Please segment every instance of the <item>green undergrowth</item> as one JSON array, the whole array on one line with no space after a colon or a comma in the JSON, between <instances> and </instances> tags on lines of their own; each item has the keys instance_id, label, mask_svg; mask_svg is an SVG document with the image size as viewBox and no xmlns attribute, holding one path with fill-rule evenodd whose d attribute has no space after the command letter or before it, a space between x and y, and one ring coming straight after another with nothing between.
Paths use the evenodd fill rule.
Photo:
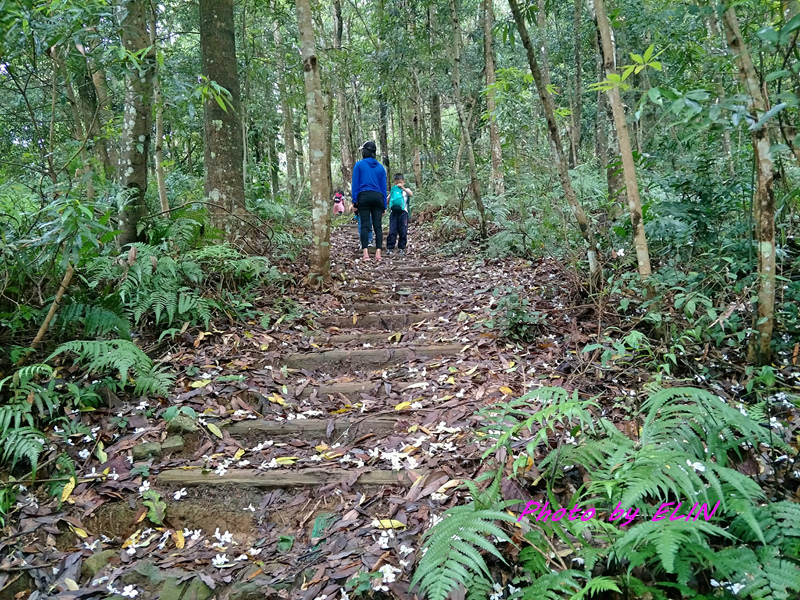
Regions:
<instances>
[{"instance_id":1,"label":"green undergrowth","mask_svg":"<svg viewBox=\"0 0 800 600\"><path fill-rule=\"evenodd\" d=\"M738 469L746 460L769 460L793 452L772 430L703 389L685 388L653 389L632 419L636 431L629 437L607 418L596 401L583 399L560 388L543 388L512 401L482 409L479 414L485 424L480 432L489 442L483 458L491 470L477 481L489 478L491 484L483 490L468 481L469 502L445 511L443 520L426 533L414 579L418 591L432 600L443 600L463 584L469 597L487 597L480 591L493 589L502 571L509 583L505 598L577 600L612 591L624 599L725 598L788 600L800 595L800 505L782 498L776 489L768 489ZM525 500L502 497L501 482L504 478L522 487L538 502L556 507L596 510L597 518L553 521L537 520L537 514L521 516ZM684 504L680 516L696 505L717 506L712 517L688 520L652 520L664 503L672 510L677 502ZM618 508L638 512L628 528L608 520ZM534 464L539 472L533 483L525 475Z\"/></svg>"}]
</instances>

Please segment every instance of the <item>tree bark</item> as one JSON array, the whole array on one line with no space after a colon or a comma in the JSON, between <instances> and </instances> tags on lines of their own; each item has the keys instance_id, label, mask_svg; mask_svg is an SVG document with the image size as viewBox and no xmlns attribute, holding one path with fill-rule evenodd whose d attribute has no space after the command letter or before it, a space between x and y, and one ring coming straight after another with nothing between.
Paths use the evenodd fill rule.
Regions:
<instances>
[{"instance_id":1,"label":"tree bark","mask_svg":"<svg viewBox=\"0 0 800 600\"><path fill-rule=\"evenodd\" d=\"M612 110L619 143L627 194L628 203L634 235L634 242L637 256L638 270L642 278L648 278L651 273L650 261L642 214L641 204L638 185L627 123L619 88L612 85L608 91L608 97ZM605 77L616 72L614 43L610 24L606 14L603 0L594 0L594 5L598 27L602 43Z\"/></svg>"},{"instance_id":2,"label":"tree bark","mask_svg":"<svg viewBox=\"0 0 800 600\"><path fill-rule=\"evenodd\" d=\"M292 200L295 195L295 188L297 184L297 159L295 149L295 140L293 114L289 99L289 88L286 76L286 66L285 55L278 20L273 22L273 40L275 45L276 67L279 73L280 81L279 89L282 118L284 148L286 157L286 188L288 199Z\"/></svg>"},{"instance_id":3,"label":"tree bark","mask_svg":"<svg viewBox=\"0 0 800 600\"><path fill-rule=\"evenodd\" d=\"M483 8L484 50L487 93L486 98L489 121L489 133L492 159L491 164L491 193L497 196L501 195L505 192L503 172L502 149L496 118L496 103L494 86L496 82L494 53L492 45L492 31L494 15L493 8L493 0L483 0Z\"/></svg>"},{"instance_id":4,"label":"tree bark","mask_svg":"<svg viewBox=\"0 0 800 600\"><path fill-rule=\"evenodd\" d=\"M421 121L422 106L422 97L417 72L415 68L412 72L412 83L414 87L413 102L412 129L413 134L412 147L412 166L414 173L416 188L421 190L422 184L421 157L420 147L422 142L421 137L421 132L423 129Z\"/></svg>"},{"instance_id":5,"label":"tree bark","mask_svg":"<svg viewBox=\"0 0 800 600\"><path fill-rule=\"evenodd\" d=\"M340 64L335 80L335 88L337 112L339 127L339 142L342 180L344 190L349 190L352 178L354 163L352 151L353 145L350 127L350 119L346 94L343 82L346 71ZM342 60L342 42L344 26L342 16L341 0L334 0L334 42L339 60Z\"/></svg>"},{"instance_id":6,"label":"tree bark","mask_svg":"<svg viewBox=\"0 0 800 600\"><path fill-rule=\"evenodd\" d=\"M581 234L588 246L587 254L590 270L592 289L601 286L602 274L598 258L598 251L593 230L572 186L569 176L568 167L555 119L555 111L552 97L546 86L543 74L539 67L536 57L536 53L528 33L523 14L516 0L508 0L521 38L526 51L527 57L540 99L542 103L549 134L551 148L565 196L578 224Z\"/></svg>"},{"instance_id":7,"label":"tree bark","mask_svg":"<svg viewBox=\"0 0 800 600\"><path fill-rule=\"evenodd\" d=\"M430 135L433 163L433 172L443 160L441 154L443 143L441 111L441 99L438 91L434 88L431 93L429 98L430 110ZM434 3L430 3L427 13L429 44L432 49L434 46L436 35L436 24L434 8ZM431 64L431 81L436 82L436 74L433 64Z\"/></svg>"},{"instance_id":8,"label":"tree bark","mask_svg":"<svg viewBox=\"0 0 800 600\"><path fill-rule=\"evenodd\" d=\"M126 79L126 97L122 136L122 151L120 157L121 186L128 195L129 202L120 213L118 242L121 246L143 240L138 231L139 222L147 213L145 198L148 180L148 157L151 134L153 75L155 64L155 53L150 43L147 14L151 7L146 0L127 0L124 5L126 12L122 22L122 41L127 53L141 53L144 49L151 48L142 57L139 65L129 64Z\"/></svg>"},{"instance_id":9,"label":"tree bark","mask_svg":"<svg viewBox=\"0 0 800 600\"><path fill-rule=\"evenodd\" d=\"M480 225L480 235L483 240L488 238L485 210L482 199L477 171L473 142L470 134L469 121L462 103L461 94L460 70L461 54L461 29L455 0L449 0L451 18L453 30L453 44L452 48L453 60L453 69L451 75L454 99L462 131L465 141L470 172L471 188L479 215Z\"/></svg>"},{"instance_id":10,"label":"tree bark","mask_svg":"<svg viewBox=\"0 0 800 600\"><path fill-rule=\"evenodd\" d=\"M387 186L390 185L391 178L390 169L390 159L388 143L388 105L386 101L384 89L380 88L378 93L379 111L379 140L381 159L387 173Z\"/></svg>"},{"instance_id":11,"label":"tree bark","mask_svg":"<svg viewBox=\"0 0 800 600\"><path fill-rule=\"evenodd\" d=\"M571 148L572 163L573 167L579 165L579 152L582 134L582 124L581 120L582 112L582 92L583 94L582 77L581 28L582 4L582 0L574 0L573 12L575 77L574 82L574 109L572 113L572 125Z\"/></svg>"},{"instance_id":12,"label":"tree bark","mask_svg":"<svg viewBox=\"0 0 800 600\"><path fill-rule=\"evenodd\" d=\"M329 232L330 218L329 201L331 196L325 164L326 139L324 105L320 72L316 51L315 38L310 0L296 0L296 7L300 40L300 47L304 72L305 94L308 118L310 170L312 201L312 254L308 282L315 285L330 280L330 253Z\"/></svg>"},{"instance_id":13,"label":"tree bark","mask_svg":"<svg viewBox=\"0 0 800 600\"><path fill-rule=\"evenodd\" d=\"M165 175L163 165L164 113L163 98L161 92L161 69L157 60L155 65L154 84L154 103L156 110L156 127L154 155L155 163L155 170L160 206L163 213L168 214L170 209L165 182ZM155 10L151 10L151 19L150 28L151 44L154 49L157 48L157 23Z\"/></svg>"},{"instance_id":14,"label":"tree bark","mask_svg":"<svg viewBox=\"0 0 800 600\"><path fill-rule=\"evenodd\" d=\"M203 74L211 81L226 89L231 94L225 100L227 110L223 110L214 98L206 99L204 110L205 180L205 195L212 202L225 208L210 207L214 225L225 232L227 239L232 240L237 237L240 222L231 216L245 212L243 131L241 116L240 87L236 55L233 4L233 0L200 0L200 40Z\"/></svg>"},{"instance_id":15,"label":"tree bark","mask_svg":"<svg viewBox=\"0 0 800 600\"><path fill-rule=\"evenodd\" d=\"M769 128L765 123L761 128L754 130L751 135L756 164L757 182L753 201L755 236L757 247L759 284L758 293L758 308L755 326L758 334L751 340L748 359L761 365L768 364L771 358L771 341L774 324L774 313L776 273L775 228L775 203L773 187L774 165L770 152ZM742 36L735 9L731 7L724 12L722 17L728 44L736 59L740 80L749 97L749 108L754 120L759 120L768 107L762 92L759 77L755 69L747 46Z\"/></svg>"}]
</instances>

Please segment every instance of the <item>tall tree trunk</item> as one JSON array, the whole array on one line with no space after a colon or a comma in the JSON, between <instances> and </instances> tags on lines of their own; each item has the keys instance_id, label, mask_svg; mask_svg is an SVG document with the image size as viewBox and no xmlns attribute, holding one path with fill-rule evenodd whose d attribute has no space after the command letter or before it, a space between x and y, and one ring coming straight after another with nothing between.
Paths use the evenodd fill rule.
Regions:
<instances>
[{"instance_id":1,"label":"tall tree trunk","mask_svg":"<svg viewBox=\"0 0 800 600\"><path fill-rule=\"evenodd\" d=\"M295 149L295 141L293 113L289 100L289 88L286 73L286 66L285 55L278 20L273 22L273 40L275 45L276 65L280 79L279 90L282 118L284 147L286 158L286 188L288 199L292 200L295 195L295 190L297 183L297 159Z\"/></svg>"},{"instance_id":2,"label":"tall tree trunk","mask_svg":"<svg viewBox=\"0 0 800 600\"><path fill-rule=\"evenodd\" d=\"M91 134L84 132L84 125L81 111L77 97L74 90L68 69L65 63L59 60L56 55L57 48L53 53L54 68L63 72L65 79L65 92L72 111L74 136L77 142L81 145L80 154L83 167L75 174L86 178L86 194L89 201L94 201L94 191L92 173L92 167L88 159L87 144Z\"/></svg>"},{"instance_id":3,"label":"tall tree trunk","mask_svg":"<svg viewBox=\"0 0 800 600\"><path fill-rule=\"evenodd\" d=\"M125 115L123 120L122 147L120 158L121 181L123 190L129 194L129 202L120 213L118 244L124 245L144 239L138 233L139 221L148 213L145 200L148 178L148 156L151 134L152 96L152 82L155 65L155 53L150 43L147 24L147 16L151 5L145 0L127 0L124 5L127 12L122 22L122 41L126 51L131 54L140 53L147 49L138 64L129 64L126 79Z\"/></svg>"},{"instance_id":4,"label":"tall tree trunk","mask_svg":"<svg viewBox=\"0 0 800 600\"><path fill-rule=\"evenodd\" d=\"M618 87L613 86L608 89L608 97L612 110L619 143L627 194L628 203L634 235L634 239L639 273L643 278L647 278L651 273L649 253L645 233L638 185L627 123L624 108ZM602 42L604 66L607 77L616 72L614 43L610 24L606 14L603 0L594 0L594 5L598 27Z\"/></svg>"},{"instance_id":5,"label":"tall tree trunk","mask_svg":"<svg viewBox=\"0 0 800 600\"><path fill-rule=\"evenodd\" d=\"M155 172L161 211L167 213L170 208L166 189L164 168L163 167L164 112L163 99L161 92L161 70L158 59L156 62L154 80L154 103L156 110L155 158ZM150 34L151 38L151 44L155 50L158 46L156 12L151 10Z\"/></svg>"},{"instance_id":6,"label":"tall tree trunk","mask_svg":"<svg viewBox=\"0 0 800 600\"><path fill-rule=\"evenodd\" d=\"M88 146L104 170L104 174L108 176L111 172L111 166L106 141L102 136L102 114L91 75L88 69L88 63L84 62L82 66L83 71L79 75L77 86L78 97L85 129L88 137Z\"/></svg>"},{"instance_id":7,"label":"tall tree trunk","mask_svg":"<svg viewBox=\"0 0 800 600\"><path fill-rule=\"evenodd\" d=\"M244 66L244 92L240 98L240 110L242 145L242 179L246 188L247 182L250 150L248 141L249 135L248 103L250 96L250 80L248 58L246 44L246 18L247 14L246 10L247 2L244 0L242 3L241 17L241 42L243 46Z\"/></svg>"},{"instance_id":8,"label":"tall tree trunk","mask_svg":"<svg viewBox=\"0 0 800 600\"><path fill-rule=\"evenodd\" d=\"M382 87L378 92L379 112L379 140L381 159L387 173L387 185L389 185L390 180L390 159L388 141L388 105L385 96L385 92Z\"/></svg>"},{"instance_id":9,"label":"tall tree trunk","mask_svg":"<svg viewBox=\"0 0 800 600\"><path fill-rule=\"evenodd\" d=\"M441 155L443 144L441 108L441 98L434 86L429 98L430 108L430 144L432 149L433 167L433 172L443 160ZM436 14L434 8L434 3L430 3L427 14L428 34L430 47L433 48L437 37L436 24ZM432 62L430 67L431 75L431 81L435 83L437 74Z\"/></svg>"},{"instance_id":10,"label":"tall tree trunk","mask_svg":"<svg viewBox=\"0 0 800 600\"><path fill-rule=\"evenodd\" d=\"M551 82L548 51L546 41L546 31L547 27L546 20L546 2L543 0L538 2L537 19L537 25L540 50L542 61L541 71L543 80L546 88L550 86Z\"/></svg>"},{"instance_id":11,"label":"tall tree trunk","mask_svg":"<svg viewBox=\"0 0 800 600\"><path fill-rule=\"evenodd\" d=\"M352 172L354 165L352 150L353 145L350 127L350 119L347 99L343 82L346 71L340 63L338 72L335 78L335 87L337 114L339 125L339 143L343 189L349 190L352 178ZM342 61L342 49L343 28L341 0L334 0L334 42L339 60Z\"/></svg>"},{"instance_id":12,"label":"tall tree trunk","mask_svg":"<svg viewBox=\"0 0 800 600\"><path fill-rule=\"evenodd\" d=\"M421 157L420 147L422 142L421 137L421 132L423 128L421 121L422 105L422 99L418 77L416 69L412 70L412 82L414 87L413 102L412 131L413 131L412 150L412 166L414 173L416 188L419 190L422 186Z\"/></svg>"},{"instance_id":13,"label":"tall tree trunk","mask_svg":"<svg viewBox=\"0 0 800 600\"><path fill-rule=\"evenodd\" d=\"M297 124L298 129L295 130L295 147L297 162L297 168L300 179L300 188L304 187L306 182L305 155L303 140L299 130L302 125L301 122Z\"/></svg>"},{"instance_id":14,"label":"tall tree trunk","mask_svg":"<svg viewBox=\"0 0 800 600\"><path fill-rule=\"evenodd\" d=\"M581 28L582 4L582 0L574 0L573 14L575 75L574 84L574 109L572 113L572 122L571 151L573 167L579 165L579 152L582 134L582 95L583 91L582 80Z\"/></svg>"},{"instance_id":15,"label":"tall tree trunk","mask_svg":"<svg viewBox=\"0 0 800 600\"><path fill-rule=\"evenodd\" d=\"M566 198L575 217L582 235L588 246L587 254L590 270L592 288L600 287L602 276L594 234L585 212L580 204L570 181L567 162L563 152L562 142L556 125L554 103L536 59L536 53L528 33L523 14L516 0L508 0L525 49L538 94L542 103L549 133L550 145L557 168L561 184Z\"/></svg>"},{"instance_id":16,"label":"tall tree trunk","mask_svg":"<svg viewBox=\"0 0 800 600\"><path fill-rule=\"evenodd\" d=\"M722 133L723 151L725 158L726 166L730 177L735 177L735 167L733 159L731 142L729 130L725 126ZM705 15L706 21L710 36L715 44L721 35L715 12L713 11ZM720 81L714 83L719 102L724 102L726 97L724 87Z\"/></svg>"},{"instance_id":17,"label":"tall tree trunk","mask_svg":"<svg viewBox=\"0 0 800 600\"><path fill-rule=\"evenodd\" d=\"M486 100L489 119L489 133L492 159L491 164L491 190L494 195L500 195L505 192L502 165L502 148L496 120L496 105L495 92L493 88L496 82L494 54L492 43L493 11L493 0L483 0L484 53L487 91Z\"/></svg>"},{"instance_id":18,"label":"tall tree trunk","mask_svg":"<svg viewBox=\"0 0 800 600\"><path fill-rule=\"evenodd\" d=\"M485 211L481 195L480 184L478 177L473 143L471 135L469 122L461 97L460 67L461 57L461 29L455 0L449 0L451 18L453 29L453 44L452 48L453 60L453 68L451 74L454 100L466 146L469 166L472 192L479 215L481 239L488 239Z\"/></svg>"},{"instance_id":19,"label":"tall tree trunk","mask_svg":"<svg viewBox=\"0 0 800 600\"><path fill-rule=\"evenodd\" d=\"M225 99L227 110L223 110L214 98L207 98L204 109L205 181L205 195L216 206L209 206L215 226L225 231L228 239L236 237L240 224L233 216L245 212L244 175L244 156L239 79L236 57L233 0L200 0L200 40L203 75L227 90L231 95Z\"/></svg>"},{"instance_id":20,"label":"tall tree trunk","mask_svg":"<svg viewBox=\"0 0 800 600\"><path fill-rule=\"evenodd\" d=\"M326 154L326 139L324 105L320 72L317 55L310 0L296 0L297 17L300 34L300 47L303 64L306 101L308 120L311 192L312 196L312 254L308 282L315 285L330 280L330 217L329 202L331 193L329 188L325 162Z\"/></svg>"},{"instance_id":21,"label":"tall tree trunk","mask_svg":"<svg viewBox=\"0 0 800 600\"><path fill-rule=\"evenodd\" d=\"M751 133L756 166L757 182L753 203L755 232L757 246L759 283L757 319L755 325L758 335L750 342L749 359L761 365L768 364L771 358L771 340L774 324L775 283L776 269L775 230L775 203L773 187L774 165L770 152L769 128L765 124ZM749 108L754 120L759 120L767 109L766 101L762 93L759 77L755 69L747 46L742 36L735 10L732 6L724 12L722 18L728 43L736 59L740 80L749 97Z\"/></svg>"},{"instance_id":22,"label":"tall tree trunk","mask_svg":"<svg viewBox=\"0 0 800 600\"><path fill-rule=\"evenodd\" d=\"M100 158L104 165L106 178L109 179L115 178L115 172L118 161L117 156L117 149L108 139L102 138L101 134L104 124L109 122L111 118L108 99L107 84L104 72L96 69L92 60L87 58L87 65L94 89L94 94L96 98L96 107L92 108L93 115L97 110L97 120L98 136L101 140ZM88 90L86 93L88 98Z\"/></svg>"}]
</instances>

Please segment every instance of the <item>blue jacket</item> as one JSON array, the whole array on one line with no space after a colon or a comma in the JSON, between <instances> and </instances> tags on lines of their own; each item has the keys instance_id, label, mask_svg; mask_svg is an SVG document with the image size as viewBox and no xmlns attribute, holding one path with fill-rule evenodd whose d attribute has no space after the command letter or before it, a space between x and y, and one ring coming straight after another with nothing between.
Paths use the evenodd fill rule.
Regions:
<instances>
[{"instance_id":1,"label":"blue jacket","mask_svg":"<svg viewBox=\"0 0 800 600\"><path fill-rule=\"evenodd\" d=\"M382 194L384 203L384 209L386 209L387 203L387 188L386 171L382 164L375 159L370 157L361 160L356 163L353 170L351 190L352 198L354 204L356 203L359 193L365 191L374 191Z\"/></svg>"}]
</instances>

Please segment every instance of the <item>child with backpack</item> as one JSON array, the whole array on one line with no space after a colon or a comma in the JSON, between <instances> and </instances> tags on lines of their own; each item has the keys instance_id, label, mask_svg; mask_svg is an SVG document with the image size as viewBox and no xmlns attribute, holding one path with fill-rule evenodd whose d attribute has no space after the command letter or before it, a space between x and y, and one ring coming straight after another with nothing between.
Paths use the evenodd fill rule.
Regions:
<instances>
[{"instance_id":1,"label":"child with backpack","mask_svg":"<svg viewBox=\"0 0 800 600\"><path fill-rule=\"evenodd\" d=\"M389 234L387 240L387 254L390 255L394 253L395 243L397 242L399 253L402 257L406 254L408 224L410 212L410 206L409 201L413 194L411 190L405 187L405 180L402 174L398 173L393 176L394 185L391 190L389 198L390 220Z\"/></svg>"},{"instance_id":2,"label":"child with backpack","mask_svg":"<svg viewBox=\"0 0 800 600\"><path fill-rule=\"evenodd\" d=\"M333 200L334 198L333 214L336 215L344 214L346 212L345 199L343 191L341 189L337 189L334 194Z\"/></svg>"}]
</instances>

